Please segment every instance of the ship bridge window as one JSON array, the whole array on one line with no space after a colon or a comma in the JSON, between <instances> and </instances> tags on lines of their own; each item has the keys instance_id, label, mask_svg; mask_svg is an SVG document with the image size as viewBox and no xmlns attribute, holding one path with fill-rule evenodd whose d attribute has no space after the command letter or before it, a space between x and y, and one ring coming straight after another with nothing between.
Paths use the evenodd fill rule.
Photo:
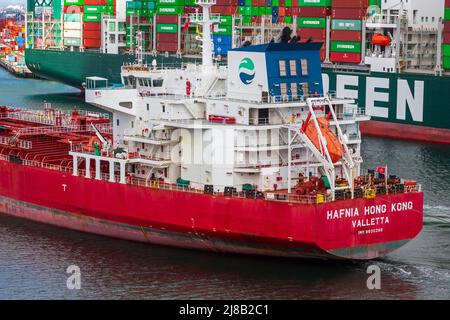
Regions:
<instances>
[{"instance_id":1,"label":"ship bridge window","mask_svg":"<svg viewBox=\"0 0 450 320\"><path fill-rule=\"evenodd\" d=\"M301 70L302 76L308 76L308 60L306 59L301 59Z\"/></svg>"},{"instance_id":2,"label":"ship bridge window","mask_svg":"<svg viewBox=\"0 0 450 320\"><path fill-rule=\"evenodd\" d=\"M289 61L290 69L290 75L293 76L297 76L297 69L296 60L291 60Z\"/></svg>"},{"instance_id":3,"label":"ship bridge window","mask_svg":"<svg viewBox=\"0 0 450 320\"><path fill-rule=\"evenodd\" d=\"M280 95L282 96L286 96L287 94L287 84L285 83L280 83Z\"/></svg>"},{"instance_id":4,"label":"ship bridge window","mask_svg":"<svg viewBox=\"0 0 450 320\"><path fill-rule=\"evenodd\" d=\"M295 83L291 83L291 94L293 98L297 98L298 93L297 90L297 83L293 82Z\"/></svg>"},{"instance_id":5,"label":"ship bridge window","mask_svg":"<svg viewBox=\"0 0 450 320\"><path fill-rule=\"evenodd\" d=\"M153 80L153 87L162 87L163 83L163 79L157 79Z\"/></svg>"},{"instance_id":6,"label":"ship bridge window","mask_svg":"<svg viewBox=\"0 0 450 320\"><path fill-rule=\"evenodd\" d=\"M286 70L286 61L284 60L279 60L279 64L280 76L285 76L287 75Z\"/></svg>"},{"instance_id":7,"label":"ship bridge window","mask_svg":"<svg viewBox=\"0 0 450 320\"><path fill-rule=\"evenodd\" d=\"M134 88L136 87L136 78L132 75L128 77L124 77L124 81L125 85L130 86Z\"/></svg>"}]
</instances>

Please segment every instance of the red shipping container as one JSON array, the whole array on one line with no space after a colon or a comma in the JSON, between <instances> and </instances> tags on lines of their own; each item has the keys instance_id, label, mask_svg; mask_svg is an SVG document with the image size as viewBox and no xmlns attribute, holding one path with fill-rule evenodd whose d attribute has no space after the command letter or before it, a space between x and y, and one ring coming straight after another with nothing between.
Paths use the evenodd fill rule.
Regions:
<instances>
[{"instance_id":1,"label":"red shipping container","mask_svg":"<svg viewBox=\"0 0 450 320\"><path fill-rule=\"evenodd\" d=\"M445 0L445 8L450 8L450 0Z\"/></svg>"},{"instance_id":2,"label":"red shipping container","mask_svg":"<svg viewBox=\"0 0 450 320\"><path fill-rule=\"evenodd\" d=\"M228 15L233 15L237 13L238 9L238 7L232 6L212 6L211 8L211 12L215 14ZM199 12L201 12L200 10Z\"/></svg>"},{"instance_id":3,"label":"red shipping container","mask_svg":"<svg viewBox=\"0 0 450 320\"><path fill-rule=\"evenodd\" d=\"M292 8L290 7L286 7L285 10L285 16L290 17L288 16L292 16Z\"/></svg>"},{"instance_id":4,"label":"red shipping container","mask_svg":"<svg viewBox=\"0 0 450 320\"><path fill-rule=\"evenodd\" d=\"M173 42L177 43L178 41L178 34L176 33L158 33L157 32L156 37L157 42Z\"/></svg>"},{"instance_id":5,"label":"red shipping container","mask_svg":"<svg viewBox=\"0 0 450 320\"><path fill-rule=\"evenodd\" d=\"M444 33L443 38L443 43L448 44L450 44L450 31L448 31Z\"/></svg>"},{"instance_id":6,"label":"red shipping container","mask_svg":"<svg viewBox=\"0 0 450 320\"><path fill-rule=\"evenodd\" d=\"M363 8L332 8L332 12L331 14L332 18L337 19L350 19L357 20L362 19L362 18L367 16L367 9Z\"/></svg>"},{"instance_id":7,"label":"red shipping container","mask_svg":"<svg viewBox=\"0 0 450 320\"><path fill-rule=\"evenodd\" d=\"M279 7L278 12L279 17L284 17L285 15L285 8L283 7Z\"/></svg>"},{"instance_id":8,"label":"red shipping container","mask_svg":"<svg viewBox=\"0 0 450 320\"><path fill-rule=\"evenodd\" d=\"M361 54L359 53L351 53L335 52L331 52L330 55L330 60L333 62L353 63L360 63L361 61Z\"/></svg>"},{"instance_id":9,"label":"red shipping container","mask_svg":"<svg viewBox=\"0 0 450 320\"><path fill-rule=\"evenodd\" d=\"M368 0L333 0L332 5L333 8L367 8L369 4L368 5Z\"/></svg>"},{"instance_id":10,"label":"red shipping container","mask_svg":"<svg viewBox=\"0 0 450 320\"><path fill-rule=\"evenodd\" d=\"M261 17L257 16L253 16L252 19L252 23L260 24L262 20Z\"/></svg>"},{"instance_id":11,"label":"red shipping container","mask_svg":"<svg viewBox=\"0 0 450 320\"><path fill-rule=\"evenodd\" d=\"M82 6L64 6L64 13L83 13L83 11L84 7Z\"/></svg>"},{"instance_id":12,"label":"red shipping container","mask_svg":"<svg viewBox=\"0 0 450 320\"><path fill-rule=\"evenodd\" d=\"M216 0L216 6L236 6L238 5L237 0Z\"/></svg>"},{"instance_id":13,"label":"red shipping container","mask_svg":"<svg viewBox=\"0 0 450 320\"><path fill-rule=\"evenodd\" d=\"M331 13L327 7L300 7L299 10L299 16L304 17L325 17Z\"/></svg>"},{"instance_id":14,"label":"red shipping container","mask_svg":"<svg viewBox=\"0 0 450 320\"><path fill-rule=\"evenodd\" d=\"M318 40L323 41L326 37L326 29L312 28L298 28L297 31L297 36L300 37L300 41L304 42L305 41L309 39L311 36L312 40Z\"/></svg>"},{"instance_id":15,"label":"red shipping container","mask_svg":"<svg viewBox=\"0 0 450 320\"><path fill-rule=\"evenodd\" d=\"M87 39L101 39L101 31L96 31L98 30L92 31L84 30L83 36Z\"/></svg>"},{"instance_id":16,"label":"red shipping container","mask_svg":"<svg viewBox=\"0 0 450 320\"><path fill-rule=\"evenodd\" d=\"M362 32L360 31L337 30L332 30L331 35L331 40L334 41L347 41L360 42L362 39Z\"/></svg>"},{"instance_id":17,"label":"red shipping container","mask_svg":"<svg viewBox=\"0 0 450 320\"><path fill-rule=\"evenodd\" d=\"M178 22L178 15L156 15L156 23L159 24L177 24Z\"/></svg>"},{"instance_id":18,"label":"red shipping container","mask_svg":"<svg viewBox=\"0 0 450 320\"><path fill-rule=\"evenodd\" d=\"M101 29L101 23L97 22L85 22L84 24L83 22L83 27L84 31L100 31Z\"/></svg>"},{"instance_id":19,"label":"red shipping container","mask_svg":"<svg viewBox=\"0 0 450 320\"><path fill-rule=\"evenodd\" d=\"M107 0L84 0L84 5L107 5Z\"/></svg>"},{"instance_id":20,"label":"red shipping container","mask_svg":"<svg viewBox=\"0 0 450 320\"><path fill-rule=\"evenodd\" d=\"M191 14L196 13L196 9L198 9L199 14L200 13L202 12L200 7L198 6L185 6L184 9L184 13L189 14Z\"/></svg>"},{"instance_id":21,"label":"red shipping container","mask_svg":"<svg viewBox=\"0 0 450 320\"><path fill-rule=\"evenodd\" d=\"M147 23L149 22L147 17L133 17L133 24L142 23ZM131 18L132 17L128 16L126 18L126 24L130 24L131 22Z\"/></svg>"},{"instance_id":22,"label":"red shipping container","mask_svg":"<svg viewBox=\"0 0 450 320\"><path fill-rule=\"evenodd\" d=\"M157 46L156 47L157 51L163 52L167 51L168 52L175 52L178 50L178 46L176 42L157 42Z\"/></svg>"},{"instance_id":23,"label":"red shipping container","mask_svg":"<svg viewBox=\"0 0 450 320\"><path fill-rule=\"evenodd\" d=\"M101 46L101 40L99 39L83 39L83 41L84 47L89 48L100 48Z\"/></svg>"}]
</instances>

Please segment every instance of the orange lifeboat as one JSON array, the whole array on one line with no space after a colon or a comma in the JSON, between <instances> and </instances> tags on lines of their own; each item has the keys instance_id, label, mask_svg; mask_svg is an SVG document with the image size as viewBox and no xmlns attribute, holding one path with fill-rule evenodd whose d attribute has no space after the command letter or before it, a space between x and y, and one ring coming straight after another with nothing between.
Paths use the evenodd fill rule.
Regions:
<instances>
[{"instance_id":1,"label":"orange lifeboat","mask_svg":"<svg viewBox=\"0 0 450 320\"><path fill-rule=\"evenodd\" d=\"M389 46L391 42L390 37L388 36L386 36L380 33L376 33L372 38L372 44L376 45L385 46Z\"/></svg>"},{"instance_id":2,"label":"orange lifeboat","mask_svg":"<svg viewBox=\"0 0 450 320\"><path fill-rule=\"evenodd\" d=\"M343 154L343 149L342 145L336 136L333 132L330 127L329 120L329 116L325 117L321 117L317 118L320 130L322 134L326 141L326 146L331 159L333 163L337 162L342 158ZM314 122L310 120L311 115L309 114L302 127L303 131L318 150L322 150L321 145L320 139L317 132Z\"/></svg>"}]
</instances>

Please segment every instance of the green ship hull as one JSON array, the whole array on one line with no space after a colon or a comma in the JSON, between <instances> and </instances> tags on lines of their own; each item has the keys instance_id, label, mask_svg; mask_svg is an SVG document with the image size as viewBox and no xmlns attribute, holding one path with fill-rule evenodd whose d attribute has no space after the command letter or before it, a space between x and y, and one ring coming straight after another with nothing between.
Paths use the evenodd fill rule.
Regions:
<instances>
[{"instance_id":1,"label":"green ship hull","mask_svg":"<svg viewBox=\"0 0 450 320\"><path fill-rule=\"evenodd\" d=\"M365 109L368 114L372 115L372 120L361 126L361 130L363 134L406 139L410 139L446 143L450 143L450 77L407 73L353 72L348 72L324 68L324 86L331 91L336 91L339 97L354 98L360 107ZM135 61L135 57L131 55L121 55L103 54L96 52L79 52L26 49L26 65L32 72L41 77L65 83L75 87L82 88L86 77L95 76L107 78L110 83L120 83L120 69L123 64ZM192 59L183 59L159 55L148 59L156 59L159 66L166 64L171 65Z\"/></svg>"}]
</instances>

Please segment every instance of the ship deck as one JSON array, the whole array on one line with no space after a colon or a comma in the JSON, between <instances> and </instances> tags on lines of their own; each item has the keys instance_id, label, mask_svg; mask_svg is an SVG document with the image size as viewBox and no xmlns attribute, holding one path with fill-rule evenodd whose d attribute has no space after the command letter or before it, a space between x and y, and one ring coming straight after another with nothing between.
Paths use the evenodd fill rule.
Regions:
<instances>
[{"instance_id":1,"label":"ship deck","mask_svg":"<svg viewBox=\"0 0 450 320\"><path fill-rule=\"evenodd\" d=\"M45 114L38 112L26 112L10 109L0 106L0 160L18 163L23 165L70 173L74 173L73 157L71 153L74 146L86 145L95 134L94 130L87 123L93 123L108 139L112 139L112 133L109 119L95 116L84 115L56 116L51 113ZM241 198L309 204L327 203L333 201L327 194L323 194L319 201L318 194L309 194L303 195L295 192L291 193L284 189L260 192L256 190L249 192L244 191L219 192L213 191L209 192L189 186L172 183L166 183L161 180L145 179L129 175L120 183L146 188L153 188L172 191L207 194L213 196ZM400 191L395 185L381 193L377 191L377 195L414 192L420 192L422 187L414 182ZM86 159L82 158L76 168L76 175L90 178L95 176L95 169L86 165ZM101 175L97 178L101 180L118 182L120 178L105 165L101 167ZM338 200L349 200L349 193L343 193L343 197ZM356 197L367 197L363 193ZM85 172L87 167L90 172Z\"/></svg>"}]
</instances>

